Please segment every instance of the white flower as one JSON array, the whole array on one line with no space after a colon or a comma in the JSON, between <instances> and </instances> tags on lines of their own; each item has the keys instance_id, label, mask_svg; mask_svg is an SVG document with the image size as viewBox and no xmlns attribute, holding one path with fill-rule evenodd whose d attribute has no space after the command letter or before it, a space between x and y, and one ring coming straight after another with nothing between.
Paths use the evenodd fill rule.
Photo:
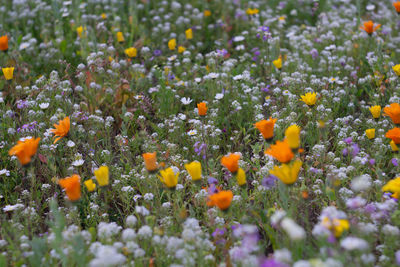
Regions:
<instances>
[{"instance_id":1,"label":"white flower","mask_svg":"<svg viewBox=\"0 0 400 267\"><path fill-rule=\"evenodd\" d=\"M48 108L49 107L49 103L42 103L38 105L40 106L39 107L44 110Z\"/></svg>"},{"instance_id":2,"label":"white flower","mask_svg":"<svg viewBox=\"0 0 400 267\"><path fill-rule=\"evenodd\" d=\"M189 98L184 97L182 98L181 99L182 104L186 105L190 104L193 100Z\"/></svg>"},{"instance_id":3,"label":"white flower","mask_svg":"<svg viewBox=\"0 0 400 267\"><path fill-rule=\"evenodd\" d=\"M147 216L151 213L143 206L136 206L135 209L136 213L137 213L143 216Z\"/></svg>"},{"instance_id":4,"label":"white flower","mask_svg":"<svg viewBox=\"0 0 400 267\"><path fill-rule=\"evenodd\" d=\"M83 165L84 161L83 159L80 159L76 160L72 162L72 166L78 167Z\"/></svg>"},{"instance_id":5,"label":"white flower","mask_svg":"<svg viewBox=\"0 0 400 267\"><path fill-rule=\"evenodd\" d=\"M75 146L75 143L73 141L69 140L67 143L67 146L71 148Z\"/></svg>"},{"instance_id":6,"label":"white flower","mask_svg":"<svg viewBox=\"0 0 400 267\"><path fill-rule=\"evenodd\" d=\"M126 222L125 223L127 227L133 227L135 226L137 222L137 218L133 215L129 215L126 219Z\"/></svg>"},{"instance_id":7,"label":"white flower","mask_svg":"<svg viewBox=\"0 0 400 267\"><path fill-rule=\"evenodd\" d=\"M149 226L145 225L141 227L138 231L138 236L146 238L150 238L152 235L152 230Z\"/></svg>"},{"instance_id":8,"label":"white flower","mask_svg":"<svg viewBox=\"0 0 400 267\"><path fill-rule=\"evenodd\" d=\"M293 220L290 218L284 218L281 223L281 226L289 236L291 240L301 240L305 238L306 234L304 229L300 226Z\"/></svg>"},{"instance_id":9,"label":"white flower","mask_svg":"<svg viewBox=\"0 0 400 267\"><path fill-rule=\"evenodd\" d=\"M225 95L221 93L217 93L219 94L216 94L215 99L219 100L223 98L224 96Z\"/></svg>"},{"instance_id":10,"label":"white flower","mask_svg":"<svg viewBox=\"0 0 400 267\"><path fill-rule=\"evenodd\" d=\"M15 210L24 208L24 205L22 204L16 204L14 205L6 205L3 209L4 212L13 211Z\"/></svg>"},{"instance_id":11,"label":"white flower","mask_svg":"<svg viewBox=\"0 0 400 267\"><path fill-rule=\"evenodd\" d=\"M136 237L136 235L135 230L131 229L132 228L128 228L124 230L123 229L122 236L122 240L125 242L134 240Z\"/></svg>"},{"instance_id":12,"label":"white flower","mask_svg":"<svg viewBox=\"0 0 400 267\"><path fill-rule=\"evenodd\" d=\"M352 191L353 190L357 192L360 191L364 191L368 189L371 185L371 177L367 174L366 174L358 177L354 178L351 184Z\"/></svg>"},{"instance_id":13,"label":"white flower","mask_svg":"<svg viewBox=\"0 0 400 267\"><path fill-rule=\"evenodd\" d=\"M368 242L363 239L362 239L355 237L345 237L340 243L343 248L350 251L351 250L365 250L369 248Z\"/></svg>"},{"instance_id":14,"label":"white flower","mask_svg":"<svg viewBox=\"0 0 400 267\"><path fill-rule=\"evenodd\" d=\"M0 175L4 175L9 176L10 175L10 171L6 170L8 169L3 169L1 170L0 171Z\"/></svg>"},{"instance_id":15,"label":"white flower","mask_svg":"<svg viewBox=\"0 0 400 267\"><path fill-rule=\"evenodd\" d=\"M105 267L116 266L120 266L126 261L126 257L118 252L116 247L111 246L100 246L97 250L96 257L90 261L90 267Z\"/></svg>"},{"instance_id":16,"label":"white flower","mask_svg":"<svg viewBox=\"0 0 400 267\"><path fill-rule=\"evenodd\" d=\"M189 136L192 136L197 135L197 130L193 129L194 130L190 130L188 133Z\"/></svg>"}]
</instances>

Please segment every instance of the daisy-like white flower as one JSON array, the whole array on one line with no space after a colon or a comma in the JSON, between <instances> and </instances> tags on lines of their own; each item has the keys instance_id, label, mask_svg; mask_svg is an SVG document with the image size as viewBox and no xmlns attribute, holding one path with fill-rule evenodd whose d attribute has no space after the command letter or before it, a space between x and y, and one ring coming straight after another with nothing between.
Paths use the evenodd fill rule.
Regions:
<instances>
[{"instance_id":1,"label":"daisy-like white flower","mask_svg":"<svg viewBox=\"0 0 400 267\"><path fill-rule=\"evenodd\" d=\"M189 105L193 100L189 98L184 97L182 98L181 99L181 103L184 105Z\"/></svg>"}]
</instances>

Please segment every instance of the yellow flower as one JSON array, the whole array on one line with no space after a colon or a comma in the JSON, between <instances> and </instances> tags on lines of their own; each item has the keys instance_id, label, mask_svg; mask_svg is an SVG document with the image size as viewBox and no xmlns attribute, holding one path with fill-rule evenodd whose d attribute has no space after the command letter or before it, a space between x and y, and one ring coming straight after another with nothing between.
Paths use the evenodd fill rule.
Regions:
<instances>
[{"instance_id":1,"label":"yellow flower","mask_svg":"<svg viewBox=\"0 0 400 267\"><path fill-rule=\"evenodd\" d=\"M282 68L282 59L280 55L279 58L275 60L272 62L275 67L279 70Z\"/></svg>"},{"instance_id":2,"label":"yellow flower","mask_svg":"<svg viewBox=\"0 0 400 267\"><path fill-rule=\"evenodd\" d=\"M316 101L316 95L317 95L314 91L313 93L309 92L304 95L301 95L301 99L299 99L309 106L311 106L315 105Z\"/></svg>"},{"instance_id":3,"label":"yellow flower","mask_svg":"<svg viewBox=\"0 0 400 267\"><path fill-rule=\"evenodd\" d=\"M209 10L205 10L204 12L204 16L207 17L211 16L211 11Z\"/></svg>"},{"instance_id":4,"label":"yellow flower","mask_svg":"<svg viewBox=\"0 0 400 267\"><path fill-rule=\"evenodd\" d=\"M101 167L94 171L95 176L97 181L98 181L99 186L105 186L109 184L109 170L108 166L101 166Z\"/></svg>"},{"instance_id":5,"label":"yellow flower","mask_svg":"<svg viewBox=\"0 0 400 267\"><path fill-rule=\"evenodd\" d=\"M400 64L398 64L392 67L393 71L397 74L396 75L400 76Z\"/></svg>"},{"instance_id":6,"label":"yellow flower","mask_svg":"<svg viewBox=\"0 0 400 267\"><path fill-rule=\"evenodd\" d=\"M292 164L283 164L280 166L275 166L271 171L270 169L270 174L271 174L277 177L284 183L289 185L295 183L298 177L298 174L302 165L302 161L298 160L297 160Z\"/></svg>"},{"instance_id":7,"label":"yellow flower","mask_svg":"<svg viewBox=\"0 0 400 267\"><path fill-rule=\"evenodd\" d=\"M193 32L191 28L190 28L185 31L186 39L190 40L191 39L193 38Z\"/></svg>"},{"instance_id":8,"label":"yellow flower","mask_svg":"<svg viewBox=\"0 0 400 267\"><path fill-rule=\"evenodd\" d=\"M297 149L300 145L300 128L298 125L294 124L293 124L286 129L285 133L285 137L287 140L290 147L290 148L295 149Z\"/></svg>"},{"instance_id":9,"label":"yellow flower","mask_svg":"<svg viewBox=\"0 0 400 267\"><path fill-rule=\"evenodd\" d=\"M336 237L340 237L344 231L349 229L349 221L345 219L336 219L336 218L332 220L328 217L324 217L324 218L322 221L322 225L326 228L332 231Z\"/></svg>"},{"instance_id":10,"label":"yellow flower","mask_svg":"<svg viewBox=\"0 0 400 267\"><path fill-rule=\"evenodd\" d=\"M179 46L178 49L178 53L182 53L187 49L185 47L181 46Z\"/></svg>"},{"instance_id":11,"label":"yellow flower","mask_svg":"<svg viewBox=\"0 0 400 267\"><path fill-rule=\"evenodd\" d=\"M170 50L175 50L176 46L176 39L175 38L170 40L169 39L168 46Z\"/></svg>"},{"instance_id":12,"label":"yellow flower","mask_svg":"<svg viewBox=\"0 0 400 267\"><path fill-rule=\"evenodd\" d=\"M96 186L96 185L93 181L93 179L88 179L90 180L86 180L84 183L84 184L89 192L91 192L95 190Z\"/></svg>"},{"instance_id":13,"label":"yellow flower","mask_svg":"<svg viewBox=\"0 0 400 267\"><path fill-rule=\"evenodd\" d=\"M393 193L392 197L399 198L400 192L400 177L398 177L396 178L391 180L382 187L382 191L385 192L389 192Z\"/></svg>"},{"instance_id":14,"label":"yellow flower","mask_svg":"<svg viewBox=\"0 0 400 267\"><path fill-rule=\"evenodd\" d=\"M381 111L381 106L379 105L374 105L376 106L371 106L369 109L369 110L371 113L374 119L378 119L380 117Z\"/></svg>"},{"instance_id":15,"label":"yellow flower","mask_svg":"<svg viewBox=\"0 0 400 267\"><path fill-rule=\"evenodd\" d=\"M76 28L77 33L80 39L81 37L82 39L82 34L84 29L83 26L80 26Z\"/></svg>"},{"instance_id":16,"label":"yellow flower","mask_svg":"<svg viewBox=\"0 0 400 267\"><path fill-rule=\"evenodd\" d=\"M137 49L135 47L132 47L125 49L125 51L124 51L127 56L131 58L133 58L137 56Z\"/></svg>"},{"instance_id":17,"label":"yellow flower","mask_svg":"<svg viewBox=\"0 0 400 267\"><path fill-rule=\"evenodd\" d=\"M399 149L395 142L392 140L390 141L390 145L392 149L392 151L396 152L400 150Z\"/></svg>"},{"instance_id":18,"label":"yellow flower","mask_svg":"<svg viewBox=\"0 0 400 267\"><path fill-rule=\"evenodd\" d=\"M249 8L246 10L246 14L249 15L254 15L259 13L259 10L257 8L251 9L253 8Z\"/></svg>"},{"instance_id":19,"label":"yellow flower","mask_svg":"<svg viewBox=\"0 0 400 267\"><path fill-rule=\"evenodd\" d=\"M368 128L365 132L366 135L368 139L372 139L375 138L375 129L373 128L369 129Z\"/></svg>"},{"instance_id":20,"label":"yellow flower","mask_svg":"<svg viewBox=\"0 0 400 267\"><path fill-rule=\"evenodd\" d=\"M101 18L105 20L107 17L106 13L102 13L101 16Z\"/></svg>"},{"instance_id":21,"label":"yellow flower","mask_svg":"<svg viewBox=\"0 0 400 267\"><path fill-rule=\"evenodd\" d=\"M178 180L179 172L176 173L176 175L171 167L168 168L160 171L161 176L158 176L158 177L163 184L169 188L173 188L177 186Z\"/></svg>"},{"instance_id":22,"label":"yellow flower","mask_svg":"<svg viewBox=\"0 0 400 267\"><path fill-rule=\"evenodd\" d=\"M239 168L236 175L237 182L239 186L245 185L246 183L246 176L245 171L241 168Z\"/></svg>"},{"instance_id":23,"label":"yellow flower","mask_svg":"<svg viewBox=\"0 0 400 267\"><path fill-rule=\"evenodd\" d=\"M120 32L117 32L117 41L120 43L124 42L125 40L122 32L118 31Z\"/></svg>"},{"instance_id":24,"label":"yellow flower","mask_svg":"<svg viewBox=\"0 0 400 267\"><path fill-rule=\"evenodd\" d=\"M184 165L186 169L192 178L193 181L196 181L201 179L201 163L197 161L193 161L193 162Z\"/></svg>"},{"instance_id":25,"label":"yellow flower","mask_svg":"<svg viewBox=\"0 0 400 267\"><path fill-rule=\"evenodd\" d=\"M13 77L14 67L10 67L6 68L2 68L3 73L6 80L10 80L14 78Z\"/></svg>"}]
</instances>

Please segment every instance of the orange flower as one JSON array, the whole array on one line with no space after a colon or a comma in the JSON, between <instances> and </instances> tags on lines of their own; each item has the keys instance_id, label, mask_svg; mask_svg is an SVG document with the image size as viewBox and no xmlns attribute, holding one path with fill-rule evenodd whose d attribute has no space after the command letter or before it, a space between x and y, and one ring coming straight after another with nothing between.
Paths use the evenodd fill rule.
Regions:
<instances>
[{"instance_id":1,"label":"orange flower","mask_svg":"<svg viewBox=\"0 0 400 267\"><path fill-rule=\"evenodd\" d=\"M275 158L282 163L288 163L294 156L294 155L287 141L285 139L283 142L279 141L277 141L275 145L271 145L265 152L265 154L267 154Z\"/></svg>"},{"instance_id":2,"label":"orange flower","mask_svg":"<svg viewBox=\"0 0 400 267\"><path fill-rule=\"evenodd\" d=\"M81 189L80 180L80 176L76 174L75 174L70 177L67 177L58 181L58 183L66 192L67 196L70 201L75 201L80 199L81 195Z\"/></svg>"},{"instance_id":3,"label":"orange flower","mask_svg":"<svg viewBox=\"0 0 400 267\"><path fill-rule=\"evenodd\" d=\"M56 124L54 124L55 129L51 129L51 132L54 133L55 136L53 137L59 137L54 140L54 144L59 141L62 137L65 137L68 133L70 129L70 119L71 118L67 117L62 120L60 120L58 125Z\"/></svg>"},{"instance_id":4,"label":"orange flower","mask_svg":"<svg viewBox=\"0 0 400 267\"><path fill-rule=\"evenodd\" d=\"M221 191L217 193L215 193L209 196L209 200L207 203L208 206L217 206L219 209L224 210L228 209L229 208L233 198L233 194L232 191L228 190L230 191Z\"/></svg>"},{"instance_id":5,"label":"orange flower","mask_svg":"<svg viewBox=\"0 0 400 267\"><path fill-rule=\"evenodd\" d=\"M400 13L400 1L395 1L397 2L393 2L393 5L397 13Z\"/></svg>"},{"instance_id":6,"label":"orange flower","mask_svg":"<svg viewBox=\"0 0 400 267\"><path fill-rule=\"evenodd\" d=\"M198 115L203 116L205 116L207 114L207 110L208 108L205 102L202 102L197 104L198 111Z\"/></svg>"},{"instance_id":7,"label":"orange flower","mask_svg":"<svg viewBox=\"0 0 400 267\"><path fill-rule=\"evenodd\" d=\"M388 116L392 119L393 123L398 124L400 123L400 105L397 103L391 103L389 107L385 107L383 111L384 111L384 116Z\"/></svg>"},{"instance_id":8,"label":"orange flower","mask_svg":"<svg viewBox=\"0 0 400 267\"><path fill-rule=\"evenodd\" d=\"M400 128L395 127L395 128L392 129L387 132L385 136L388 138L392 139L395 144L400 144Z\"/></svg>"},{"instance_id":9,"label":"orange flower","mask_svg":"<svg viewBox=\"0 0 400 267\"><path fill-rule=\"evenodd\" d=\"M3 51L7 51L8 49L8 36L6 35L2 36L0 38L0 50Z\"/></svg>"},{"instance_id":10,"label":"orange flower","mask_svg":"<svg viewBox=\"0 0 400 267\"><path fill-rule=\"evenodd\" d=\"M254 126L260 131L263 136L264 139L269 139L273 137L274 131L274 124L276 123L277 119L272 119L272 117L270 117L269 120L262 120L255 123Z\"/></svg>"},{"instance_id":11,"label":"orange flower","mask_svg":"<svg viewBox=\"0 0 400 267\"><path fill-rule=\"evenodd\" d=\"M146 169L151 172L151 171L155 171L158 168L157 163L156 152L152 152L154 153L144 153L142 154L144 161Z\"/></svg>"},{"instance_id":12,"label":"orange flower","mask_svg":"<svg viewBox=\"0 0 400 267\"><path fill-rule=\"evenodd\" d=\"M377 24L374 28L374 24L373 21L369 20L371 21L367 21L362 24L364 25L359 28L363 30L366 32L370 35L378 29L380 28L381 24Z\"/></svg>"},{"instance_id":13,"label":"orange flower","mask_svg":"<svg viewBox=\"0 0 400 267\"><path fill-rule=\"evenodd\" d=\"M235 173L238 169L239 168L238 164L239 158L240 160L240 155L235 153L230 153L230 154L221 158L221 164L227 168L231 173Z\"/></svg>"},{"instance_id":14,"label":"orange flower","mask_svg":"<svg viewBox=\"0 0 400 267\"><path fill-rule=\"evenodd\" d=\"M16 145L9 150L9 155L11 156L16 155L22 165L26 165L27 164L31 161L31 157L36 154L39 142L41 138L27 138L23 141L18 141Z\"/></svg>"}]
</instances>

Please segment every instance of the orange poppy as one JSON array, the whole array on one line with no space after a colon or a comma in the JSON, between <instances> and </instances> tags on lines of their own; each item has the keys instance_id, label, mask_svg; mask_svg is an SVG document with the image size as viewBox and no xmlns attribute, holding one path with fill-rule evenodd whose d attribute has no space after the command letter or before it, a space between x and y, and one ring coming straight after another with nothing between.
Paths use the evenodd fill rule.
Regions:
<instances>
[{"instance_id":1,"label":"orange poppy","mask_svg":"<svg viewBox=\"0 0 400 267\"><path fill-rule=\"evenodd\" d=\"M265 154L267 154L275 158L282 163L287 163L291 160L293 159L294 155L287 141L285 139L283 142L279 141L277 141L275 145L271 145L265 152Z\"/></svg>"},{"instance_id":2,"label":"orange poppy","mask_svg":"<svg viewBox=\"0 0 400 267\"><path fill-rule=\"evenodd\" d=\"M217 206L219 209L224 210L228 209L229 208L233 198L233 194L232 191L228 190L230 191L221 191L217 193L215 193L209 196L207 204L209 206Z\"/></svg>"},{"instance_id":3,"label":"orange poppy","mask_svg":"<svg viewBox=\"0 0 400 267\"><path fill-rule=\"evenodd\" d=\"M230 153L230 154L221 158L221 164L227 168L231 173L235 173L238 169L239 168L238 164L239 158L240 160L240 155L235 153Z\"/></svg>"},{"instance_id":4,"label":"orange poppy","mask_svg":"<svg viewBox=\"0 0 400 267\"><path fill-rule=\"evenodd\" d=\"M155 171L158 168L157 163L156 152L152 152L154 153L144 153L142 154L144 161L146 169L151 172L151 171Z\"/></svg>"},{"instance_id":5,"label":"orange poppy","mask_svg":"<svg viewBox=\"0 0 400 267\"><path fill-rule=\"evenodd\" d=\"M71 201L75 201L80 199L81 195L81 189L80 180L80 176L76 174L75 174L70 177L67 177L58 181L59 184L65 191L69 200Z\"/></svg>"},{"instance_id":6,"label":"orange poppy","mask_svg":"<svg viewBox=\"0 0 400 267\"><path fill-rule=\"evenodd\" d=\"M54 140L54 144L59 141L62 137L65 137L68 133L70 129L70 119L71 118L67 117L62 120L60 120L58 125L56 124L54 124L55 129L51 129L51 132L54 133L55 136L53 137L59 137Z\"/></svg>"},{"instance_id":7,"label":"orange poppy","mask_svg":"<svg viewBox=\"0 0 400 267\"><path fill-rule=\"evenodd\" d=\"M274 118L270 117L269 120L262 120L255 123L254 126L260 131L263 136L264 139L269 139L273 137L274 133L274 124L276 123L277 119L272 119Z\"/></svg>"},{"instance_id":8,"label":"orange poppy","mask_svg":"<svg viewBox=\"0 0 400 267\"><path fill-rule=\"evenodd\" d=\"M393 5L397 13L400 13L400 1L395 1L397 2L393 2Z\"/></svg>"},{"instance_id":9,"label":"orange poppy","mask_svg":"<svg viewBox=\"0 0 400 267\"><path fill-rule=\"evenodd\" d=\"M363 30L366 32L370 35L378 29L380 28L381 24L376 24L375 28L374 25L373 21L369 20L371 21L367 21L362 24L364 25L359 28Z\"/></svg>"},{"instance_id":10,"label":"orange poppy","mask_svg":"<svg viewBox=\"0 0 400 267\"><path fill-rule=\"evenodd\" d=\"M208 108L205 102L202 102L197 104L198 111L198 115L203 116L205 116L207 114L207 110Z\"/></svg>"},{"instance_id":11,"label":"orange poppy","mask_svg":"<svg viewBox=\"0 0 400 267\"><path fill-rule=\"evenodd\" d=\"M41 138L27 138L23 141L18 141L16 145L9 150L9 155L12 156L16 156L22 165L26 165L27 164L31 161L31 157L36 154L39 142Z\"/></svg>"},{"instance_id":12,"label":"orange poppy","mask_svg":"<svg viewBox=\"0 0 400 267\"><path fill-rule=\"evenodd\" d=\"M384 116L388 116L392 119L393 123L398 124L400 123L400 105L397 103L391 103L389 107L385 107L383 111L384 111Z\"/></svg>"},{"instance_id":13,"label":"orange poppy","mask_svg":"<svg viewBox=\"0 0 400 267\"><path fill-rule=\"evenodd\" d=\"M400 144L400 128L395 127L395 128L392 129L387 132L385 136L388 138L392 139L395 144Z\"/></svg>"},{"instance_id":14,"label":"orange poppy","mask_svg":"<svg viewBox=\"0 0 400 267\"><path fill-rule=\"evenodd\" d=\"M6 35L2 36L0 38L0 50L3 51L7 51L8 49L8 36Z\"/></svg>"}]
</instances>

